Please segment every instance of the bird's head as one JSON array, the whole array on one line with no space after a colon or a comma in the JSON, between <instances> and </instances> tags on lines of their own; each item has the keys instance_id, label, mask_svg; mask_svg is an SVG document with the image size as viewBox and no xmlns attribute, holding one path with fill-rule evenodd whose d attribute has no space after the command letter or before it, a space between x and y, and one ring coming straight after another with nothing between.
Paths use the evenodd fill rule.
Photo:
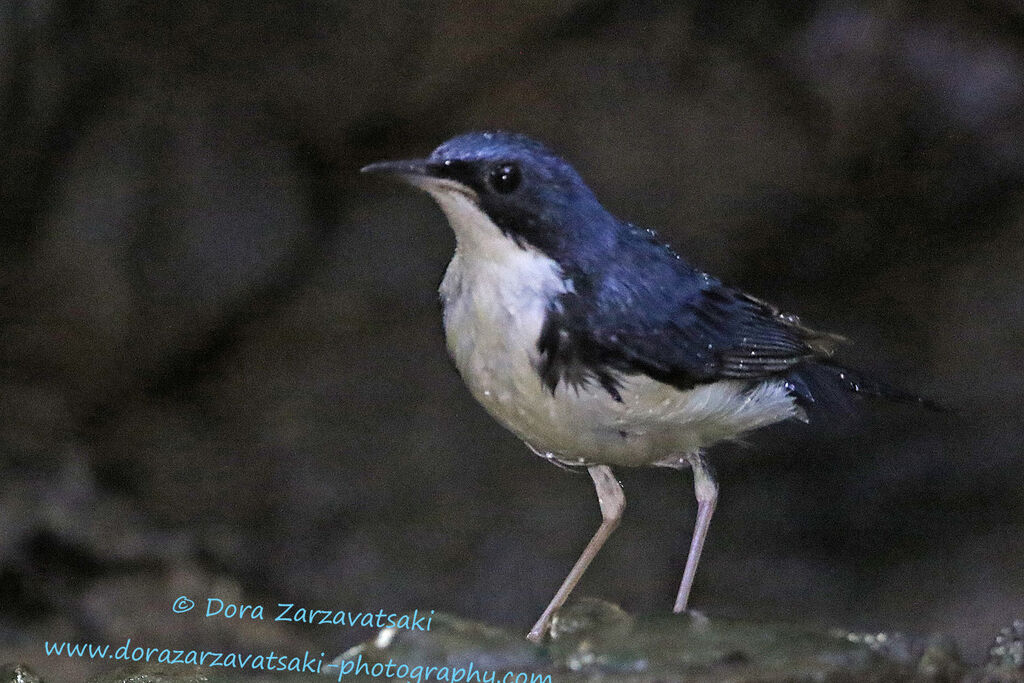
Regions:
<instances>
[{"instance_id":1,"label":"bird's head","mask_svg":"<svg viewBox=\"0 0 1024 683\"><path fill-rule=\"evenodd\" d=\"M574 169L542 144L524 135L502 132L473 132L452 138L435 149L426 159L378 162L365 167L363 171L398 175L409 183L430 193L444 211L455 233L460 249L481 254L500 253L501 243L511 242L519 247L536 249L559 262L579 260L580 252L612 247L618 227L617 222L601 205Z\"/></svg>"}]
</instances>

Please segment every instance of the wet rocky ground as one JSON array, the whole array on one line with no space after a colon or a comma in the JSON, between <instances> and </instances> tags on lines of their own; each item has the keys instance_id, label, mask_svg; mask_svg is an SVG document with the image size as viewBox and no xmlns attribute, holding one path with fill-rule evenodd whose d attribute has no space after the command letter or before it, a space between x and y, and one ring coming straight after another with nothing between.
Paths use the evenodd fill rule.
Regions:
<instances>
[{"instance_id":1,"label":"wet rocky ground","mask_svg":"<svg viewBox=\"0 0 1024 683\"><path fill-rule=\"evenodd\" d=\"M434 615L430 631L383 629L373 638L352 648L321 669L323 675L338 680L369 682L375 680L488 680L491 671L499 681L505 674L548 675L553 682L616 681L643 683L679 681L985 681L1024 682L1024 621L1018 621L996 635L984 663L963 662L955 642L941 635L922 636L891 632L860 633L841 629L816 630L783 624L712 618L696 613L675 616L635 617L609 602L584 598L569 605L555 617L548 640L540 647L525 640L522 634L445 614ZM88 683L214 683L218 681L313 680L310 674L268 676L242 672L225 672L186 665L124 667L92 676ZM41 683L47 679L23 664L4 667L0 683Z\"/></svg>"}]
</instances>

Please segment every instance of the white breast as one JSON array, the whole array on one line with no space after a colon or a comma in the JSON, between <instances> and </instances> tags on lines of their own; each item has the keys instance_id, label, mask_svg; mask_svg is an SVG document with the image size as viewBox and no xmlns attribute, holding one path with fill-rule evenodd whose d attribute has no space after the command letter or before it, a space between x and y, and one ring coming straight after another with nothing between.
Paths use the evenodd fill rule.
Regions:
<instances>
[{"instance_id":1,"label":"white breast","mask_svg":"<svg viewBox=\"0 0 1024 683\"><path fill-rule=\"evenodd\" d=\"M448 349L471 393L496 419L541 454L568 463L598 463L616 465L679 465L680 456L759 427L800 414L781 381L764 383L751 390L747 382L722 381L684 392L641 375L623 376L619 403L597 384L575 389L561 382L553 393L544 386L537 370L539 359L537 343L549 304L572 287L555 261L534 249L518 245L499 230L465 193L426 186L445 212L457 237L457 248L440 287Z\"/></svg>"}]
</instances>

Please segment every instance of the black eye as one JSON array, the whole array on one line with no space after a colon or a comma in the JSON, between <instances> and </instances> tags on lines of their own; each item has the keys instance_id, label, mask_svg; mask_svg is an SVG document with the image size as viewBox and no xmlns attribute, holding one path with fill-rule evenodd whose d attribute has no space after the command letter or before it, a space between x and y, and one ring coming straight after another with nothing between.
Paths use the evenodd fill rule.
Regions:
<instances>
[{"instance_id":1,"label":"black eye","mask_svg":"<svg viewBox=\"0 0 1024 683\"><path fill-rule=\"evenodd\" d=\"M521 172L518 166L514 164L502 164L494 168L490 171L489 180L490 184L496 192L503 194L511 193L519 187L522 179Z\"/></svg>"}]
</instances>

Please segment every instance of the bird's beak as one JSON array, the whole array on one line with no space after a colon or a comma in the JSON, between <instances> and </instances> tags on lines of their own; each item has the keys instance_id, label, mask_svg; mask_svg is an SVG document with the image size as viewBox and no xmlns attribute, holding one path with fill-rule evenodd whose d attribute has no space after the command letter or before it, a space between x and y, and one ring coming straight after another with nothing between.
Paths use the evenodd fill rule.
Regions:
<instances>
[{"instance_id":1,"label":"bird's beak","mask_svg":"<svg viewBox=\"0 0 1024 683\"><path fill-rule=\"evenodd\" d=\"M428 192L438 198L453 193L461 195L473 203L478 203L477 193L464 184L446 177L435 168L428 164L426 160L418 159L414 160L384 161L373 163L362 168L360 172L395 176L415 187Z\"/></svg>"},{"instance_id":2,"label":"bird's beak","mask_svg":"<svg viewBox=\"0 0 1024 683\"><path fill-rule=\"evenodd\" d=\"M425 160L420 159L412 160L384 161L372 163L360 169L362 173L370 173L392 175L396 175L406 177L428 177L432 175L428 168Z\"/></svg>"}]
</instances>

